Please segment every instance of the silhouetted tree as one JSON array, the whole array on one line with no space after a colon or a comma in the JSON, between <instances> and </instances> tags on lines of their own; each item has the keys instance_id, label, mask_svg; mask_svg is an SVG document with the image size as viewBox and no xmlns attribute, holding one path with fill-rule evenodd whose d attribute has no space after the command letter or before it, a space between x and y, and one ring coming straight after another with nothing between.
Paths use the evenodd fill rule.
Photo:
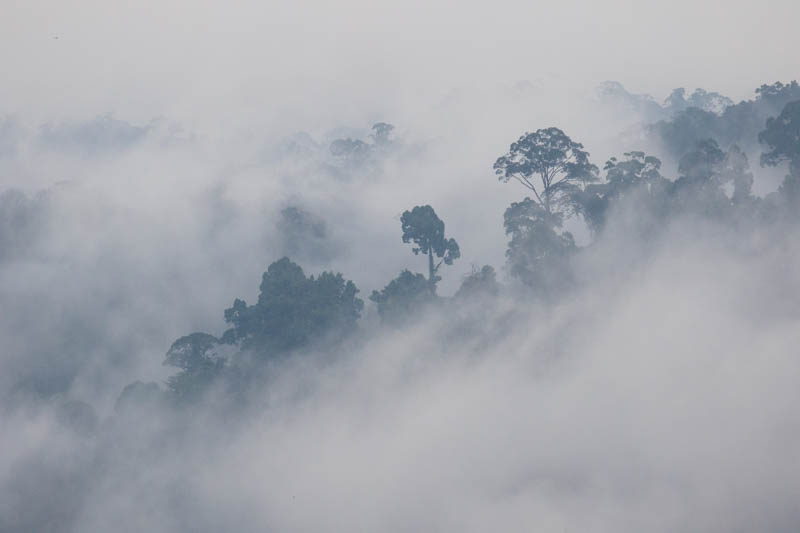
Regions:
<instances>
[{"instance_id":1,"label":"silhouetted tree","mask_svg":"<svg viewBox=\"0 0 800 533\"><path fill-rule=\"evenodd\" d=\"M556 233L552 219L553 215L547 212L541 205L530 198L526 198L522 202L514 203L505 211L504 217L505 233L511 237L506 254L511 274L524 283L537 289L544 294L552 294L558 291L569 278L568 258L576 249L573 237L570 232Z\"/></svg>"},{"instance_id":2,"label":"silhouetted tree","mask_svg":"<svg viewBox=\"0 0 800 533\"><path fill-rule=\"evenodd\" d=\"M696 143L695 149L683 156L679 163L679 172L681 176L672 184L672 195L675 210L708 216L717 217L722 216L731 204L723 189L722 168L726 155L712 138Z\"/></svg>"},{"instance_id":3,"label":"silhouetted tree","mask_svg":"<svg viewBox=\"0 0 800 533\"><path fill-rule=\"evenodd\" d=\"M361 140L349 138L337 139L332 142L330 146L331 154L343 163L343 166L351 169L364 168L374 170L378 160L376 156L386 152L392 144L390 136L395 127L389 123L379 122L373 125L369 135L372 145Z\"/></svg>"},{"instance_id":4,"label":"silhouetted tree","mask_svg":"<svg viewBox=\"0 0 800 533\"><path fill-rule=\"evenodd\" d=\"M673 90L669 97L665 100L664 105L673 115L692 107L718 115L722 114L725 109L734 104L731 99L716 92L710 92L700 88L696 89L687 99L685 89L679 88Z\"/></svg>"},{"instance_id":5,"label":"silhouetted tree","mask_svg":"<svg viewBox=\"0 0 800 533\"><path fill-rule=\"evenodd\" d=\"M445 238L445 223L437 216L431 205L415 206L411 211L405 211L402 215L401 219L403 235L401 240L405 243L413 242L416 246L412 250L415 255L421 253L428 256L429 275L428 279L431 290L435 290L435 285L440 278L437 274L438 270L442 263L450 265L461 256L457 242L452 238ZM437 264L434 260L434 256L440 259Z\"/></svg>"},{"instance_id":6,"label":"silhouetted tree","mask_svg":"<svg viewBox=\"0 0 800 533\"><path fill-rule=\"evenodd\" d=\"M725 154L719 147L716 141L712 139L708 139L697 143L694 150L683 156L679 162L679 172L684 179L693 182L705 182L714 178L718 173L718 165L724 161Z\"/></svg>"},{"instance_id":7,"label":"silhouetted tree","mask_svg":"<svg viewBox=\"0 0 800 533\"><path fill-rule=\"evenodd\" d=\"M355 168L360 166L368 161L372 153L372 146L362 141L350 138L344 139L337 139L332 142L330 148L331 154L343 162L346 167Z\"/></svg>"},{"instance_id":8,"label":"silhouetted tree","mask_svg":"<svg viewBox=\"0 0 800 533\"><path fill-rule=\"evenodd\" d=\"M766 121L766 128L760 132L758 138L761 143L767 145L770 150L761 155L761 165L776 166L784 162L788 162L791 176L800 175L800 100L786 104L778 117L770 118Z\"/></svg>"},{"instance_id":9,"label":"silhouetted tree","mask_svg":"<svg viewBox=\"0 0 800 533\"><path fill-rule=\"evenodd\" d=\"M298 348L325 335L326 341L341 339L355 328L364 302L356 297L358 290L352 281L345 281L340 273L324 272L317 277L306 277L301 268L286 257L271 264L263 276L258 301L255 305L248 306L244 300L236 299L232 307L225 311L225 320L234 327L225 332L221 341L228 343L240 343L242 350L252 350L263 355L279 353Z\"/></svg>"},{"instance_id":10,"label":"silhouetted tree","mask_svg":"<svg viewBox=\"0 0 800 533\"><path fill-rule=\"evenodd\" d=\"M658 136L672 155L679 158L693 149L697 143L707 139L713 139L722 146L737 144L746 149L757 144L758 134L767 119L779 113L787 103L800 99L800 85L793 81L787 84L777 82L771 85L763 85L756 90L756 98L725 106L721 114L708 106L714 105L714 93L698 94L698 101L704 101L703 108L697 107L687 101L687 107L673 116L672 120L661 120L649 126L648 131ZM680 95L674 95L675 100Z\"/></svg>"},{"instance_id":11,"label":"silhouetted tree","mask_svg":"<svg viewBox=\"0 0 800 533\"><path fill-rule=\"evenodd\" d=\"M373 132L370 136L376 146L384 146L390 144L390 141L389 137L395 128L393 125L383 122L375 123L371 128Z\"/></svg>"},{"instance_id":12,"label":"silhouetted tree","mask_svg":"<svg viewBox=\"0 0 800 533\"><path fill-rule=\"evenodd\" d=\"M317 277L306 277L301 268L286 257L271 264L263 275L258 302L249 307L244 300L236 299L232 307L224 311L225 321L232 325L220 339L206 333L193 333L176 340L167 352L164 364L179 368L179 372L167 380L168 390L180 401L195 400L221 378L227 392L235 396L246 382L245 376L257 367L244 365L280 355L322 339L330 343L338 342L355 329L363 304L355 295L359 292L352 281L345 281L341 275L325 271ZM242 356L255 353L255 358Z\"/></svg>"},{"instance_id":13,"label":"silhouetted tree","mask_svg":"<svg viewBox=\"0 0 800 533\"><path fill-rule=\"evenodd\" d=\"M377 310L382 320L389 323L400 323L410 316L412 312L417 311L436 300L430 281L423 274L413 273L408 270L404 270L382 290L372 292L370 299L377 304Z\"/></svg>"},{"instance_id":14,"label":"silhouetted tree","mask_svg":"<svg viewBox=\"0 0 800 533\"><path fill-rule=\"evenodd\" d=\"M711 138L716 139L724 138L726 134L725 129L719 118L714 113L694 107L690 107L678 113L669 121L660 121L650 127L650 131L656 133L669 151L674 156L679 157L690 151L700 141Z\"/></svg>"},{"instance_id":15,"label":"silhouetted tree","mask_svg":"<svg viewBox=\"0 0 800 533\"><path fill-rule=\"evenodd\" d=\"M789 174L785 176L784 180L777 192L781 204L795 216L797 216L797 208L800 204L800 100L786 104L778 117L768 119L764 130L759 133L759 141L767 146L770 150L762 154L760 160L762 166L776 166L784 162L789 162Z\"/></svg>"},{"instance_id":16,"label":"silhouetted tree","mask_svg":"<svg viewBox=\"0 0 800 533\"><path fill-rule=\"evenodd\" d=\"M167 352L164 364L178 368L180 372L168 379L167 384L169 390L181 401L193 400L203 393L221 374L226 364L226 359L217 352L220 344L217 338L209 334L198 332L182 337L175 341Z\"/></svg>"},{"instance_id":17,"label":"silhouetted tree","mask_svg":"<svg viewBox=\"0 0 800 533\"><path fill-rule=\"evenodd\" d=\"M737 145L733 145L727 152L719 170L722 183L731 183L733 186L733 192L731 198L732 202L737 205L742 205L753 200L752 187L754 180L753 174L750 171L748 160L746 155Z\"/></svg>"},{"instance_id":18,"label":"silhouetted tree","mask_svg":"<svg viewBox=\"0 0 800 533\"><path fill-rule=\"evenodd\" d=\"M613 157L605 163L606 182L587 185L584 190L575 196L579 211L594 232L601 230L605 224L611 205L634 197L643 209L656 210L656 202L662 202L669 183L660 173L661 161L640 151L632 151L624 154L625 158L621 160Z\"/></svg>"},{"instance_id":19,"label":"silhouetted tree","mask_svg":"<svg viewBox=\"0 0 800 533\"><path fill-rule=\"evenodd\" d=\"M461 298L467 298L477 296L495 296L499 291L499 286L496 279L496 274L494 268L488 264L479 269L473 269L473 272L464 278L460 287L454 296L456 299Z\"/></svg>"},{"instance_id":20,"label":"silhouetted tree","mask_svg":"<svg viewBox=\"0 0 800 533\"><path fill-rule=\"evenodd\" d=\"M531 133L526 133L511 145L508 153L498 158L493 167L500 181L507 182L513 178L533 192L537 202L548 214L561 216L571 211L573 207L572 201L575 193L580 190L582 185L596 180L597 167L589 162L589 152L584 151L582 144L574 142L560 129L552 127Z\"/></svg>"},{"instance_id":21,"label":"silhouetted tree","mask_svg":"<svg viewBox=\"0 0 800 533\"><path fill-rule=\"evenodd\" d=\"M764 84L755 90L758 100L771 108L771 114L777 113L781 110L790 102L800 100L800 85L795 79L788 83L776 82L770 85Z\"/></svg>"},{"instance_id":22,"label":"silhouetted tree","mask_svg":"<svg viewBox=\"0 0 800 533\"><path fill-rule=\"evenodd\" d=\"M282 249L288 256L311 261L328 261L338 250L334 243L330 242L326 221L313 213L299 206L292 205L281 210L276 226L281 239Z\"/></svg>"}]
</instances>

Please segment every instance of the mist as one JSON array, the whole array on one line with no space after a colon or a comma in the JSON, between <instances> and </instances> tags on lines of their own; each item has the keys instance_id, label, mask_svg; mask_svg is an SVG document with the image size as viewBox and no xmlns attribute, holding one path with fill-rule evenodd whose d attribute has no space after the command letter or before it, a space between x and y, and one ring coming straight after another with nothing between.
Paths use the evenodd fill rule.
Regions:
<instances>
[{"instance_id":1,"label":"mist","mask_svg":"<svg viewBox=\"0 0 800 533\"><path fill-rule=\"evenodd\" d=\"M0 225L0 532L204 531L796 531L800 525L800 388L800 218L800 93L792 53L800 44L795 25L800 9L790 1L646 4L613 0L542 6L510 1L477 6L449 2L377 4L356 0L340 3L134 4L29 2L5 5L0 24ZM554 140L561 159L539 161L534 149Z\"/></svg>"}]
</instances>

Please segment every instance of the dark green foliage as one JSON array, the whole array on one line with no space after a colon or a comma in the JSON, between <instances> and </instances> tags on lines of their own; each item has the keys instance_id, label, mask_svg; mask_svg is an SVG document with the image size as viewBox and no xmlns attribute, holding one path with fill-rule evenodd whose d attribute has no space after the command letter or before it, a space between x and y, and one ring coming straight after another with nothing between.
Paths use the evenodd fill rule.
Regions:
<instances>
[{"instance_id":1,"label":"dark green foliage","mask_svg":"<svg viewBox=\"0 0 800 533\"><path fill-rule=\"evenodd\" d=\"M575 193L581 190L582 185L596 180L597 167L590 162L582 144L574 142L560 129L553 127L530 133L526 133L511 145L508 153L498 158L493 167L500 181L507 182L513 178L532 191L537 201L548 214L568 214L574 209L573 198ZM534 182L539 179L540 185Z\"/></svg>"},{"instance_id":2,"label":"dark green foliage","mask_svg":"<svg viewBox=\"0 0 800 533\"><path fill-rule=\"evenodd\" d=\"M555 229L558 221L537 202L527 197L523 201L511 204L504 214L505 233L511 237L506 253L511 275L544 294L552 294L559 291L570 278L568 263L569 258L576 249L573 237L569 232L557 233Z\"/></svg>"},{"instance_id":3,"label":"dark green foliage","mask_svg":"<svg viewBox=\"0 0 800 533\"><path fill-rule=\"evenodd\" d=\"M232 307L225 311L225 321L234 326L222 336L225 343L238 342L243 350L250 350L263 355L273 354L299 348L314 340L324 336L329 340L340 339L355 329L364 302L356 297L358 290L352 281L345 281L341 274L324 272L317 277L306 277L300 267L285 257L270 266L263 276L258 301L255 305L249 306L242 300L236 299Z\"/></svg>"},{"instance_id":4,"label":"dark green foliage","mask_svg":"<svg viewBox=\"0 0 800 533\"><path fill-rule=\"evenodd\" d=\"M496 296L499 292L499 285L496 279L496 274L494 268L488 264L479 269L474 269L472 273L465 277L460 287L455 295L455 299L483 296Z\"/></svg>"},{"instance_id":5,"label":"dark green foliage","mask_svg":"<svg viewBox=\"0 0 800 533\"><path fill-rule=\"evenodd\" d=\"M448 265L452 265L453 261L460 257L460 250L456 241L452 238L445 238L445 223L437 216L433 208L429 205L423 206L416 206L410 211L406 211L401 215L402 232L403 230L402 241L406 243L412 242L416 245L412 250L415 255L421 253L428 256L429 268L429 280L431 290L435 290L435 284L441 279L437 274L439 268L443 262ZM434 264L434 256L440 259L438 263Z\"/></svg>"},{"instance_id":6,"label":"dark green foliage","mask_svg":"<svg viewBox=\"0 0 800 533\"><path fill-rule=\"evenodd\" d=\"M429 281L423 274L413 273L405 269L380 292L374 290L369 299L376 303L378 312L384 322L398 323L410 317L413 312L419 311L429 304L435 301L436 297Z\"/></svg>"}]
</instances>

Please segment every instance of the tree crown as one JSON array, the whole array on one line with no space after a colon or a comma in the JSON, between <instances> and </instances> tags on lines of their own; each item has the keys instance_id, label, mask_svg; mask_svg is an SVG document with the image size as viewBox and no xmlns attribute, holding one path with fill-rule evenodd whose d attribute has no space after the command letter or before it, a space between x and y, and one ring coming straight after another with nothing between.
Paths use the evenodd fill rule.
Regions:
<instances>
[{"instance_id":1,"label":"tree crown","mask_svg":"<svg viewBox=\"0 0 800 533\"><path fill-rule=\"evenodd\" d=\"M550 212L554 204L559 204L562 209L568 208L570 194L579 189L579 185L596 180L598 168L589 161L589 153L583 150L583 145L573 141L561 130L554 127L540 129L532 133L527 132L511 145L508 153L498 158L493 167L500 181L507 182L511 179L517 180L524 186L533 191L536 199ZM541 185L534 183L533 177L538 175Z\"/></svg>"},{"instance_id":2,"label":"tree crown","mask_svg":"<svg viewBox=\"0 0 800 533\"><path fill-rule=\"evenodd\" d=\"M416 246L411 250L416 254L432 254L441 259L448 265L452 264L454 260L460 257L460 252L458 244L454 239L445 237L445 224L436 214L431 205L415 206L411 211L406 211L401 215L402 232L403 230L402 241L406 243L413 242Z\"/></svg>"}]
</instances>

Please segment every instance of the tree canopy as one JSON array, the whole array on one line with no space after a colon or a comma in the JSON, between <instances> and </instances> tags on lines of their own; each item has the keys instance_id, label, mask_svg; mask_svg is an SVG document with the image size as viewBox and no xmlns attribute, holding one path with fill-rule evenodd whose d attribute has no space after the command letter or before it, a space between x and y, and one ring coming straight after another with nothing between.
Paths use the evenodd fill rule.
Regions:
<instances>
[{"instance_id":1,"label":"tree canopy","mask_svg":"<svg viewBox=\"0 0 800 533\"><path fill-rule=\"evenodd\" d=\"M619 160L615 157L610 158L605 165L606 177L605 182L587 185L584 191L576 196L580 212L592 230L596 232L604 228L610 207L634 197L638 203L645 203L651 208L655 208L654 200L662 196L668 187L669 181L660 174L661 161L657 158L640 151L633 151L624 153L624 159Z\"/></svg>"},{"instance_id":2,"label":"tree canopy","mask_svg":"<svg viewBox=\"0 0 800 533\"><path fill-rule=\"evenodd\" d=\"M476 296L494 296L498 294L499 290L499 285L497 281L495 269L489 265L484 265L481 269L473 268L472 272L464 278L460 287L454 296L456 298L462 298Z\"/></svg>"},{"instance_id":3,"label":"tree canopy","mask_svg":"<svg viewBox=\"0 0 800 533\"><path fill-rule=\"evenodd\" d=\"M800 100L800 85L795 81L786 84L779 82L770 85L764 84L755 90L756 98L749 100L745 100L733 105L726 103L720 114L707 106L710 97L723 103L711 93L704 92L697 101L686 101L686 107L666 120L661 120L647 127L648 132L658 137L671 156L679 158L693 149L697 143L709 139L715 140L720 146L727 147L735 143L745 150L755 147L759 139L759 132L764 126L765 121L779 113L787 103ZM675 102L679 101L683 95L675 94Z\"/></svg>"},{"instance_id":4,"label":"tree canopy","mask_svg":"<svg viewBox=\"0 0 800 533\"><path fill-rule=\"evenodd\" d=\"M373 133L370 136L376 146L383 146L387 145L391 142L389 138L395 127L391 124L383 122L379 122L374 124L371 129Z\"/></svg>"},{"instance_id":5,"label":"tree canopy","mask_svg":"<svg viewBox=\"0 0 800 533\"><path fill-rule=\"evenodd\" d=\"M429 275L428 280L433 289L440 278L437 274L438 270L442 263L452 266L453 260L460 258L460 249L454 238L445 238L445 224L436 214L433 208L429 205L416 206L410 211L406 211L401 215L402 232L402 242L407 243L412 242L416 245L412 250L415 255L420 253L428 256ZM440 260L437 264L434 260L434 256Z\"/></svg>"},{"instance_id":6,"label":"tree canopy","mask_svg":"<svg viewBox=\"0 0 800 533\"><path fill-rule=\"evenodd\" d=\"M526 197L523 201L511 204L504 214L505 233L511 237L506 254L509 264L511 274L524 283L535 288L545 295L559 290L569 278L567 260L570 254L576 250L573 236L570 232L557 233L550 221L551 216L541 205Z\"/></svg>"},{"instance_id":7,"label":"tree canopy","mask_svg":"<svg viewBox=\"0 0 800 533\"><path fill-rule=\"evenodd\" d=\"M231 307L224 311L225 321L232 326L219 339L207 333L198 332L182 337L174 342L166 354L164 364L178 368L179 372L168 380L168 388L178 399L195 399L223 375L230 377L237 375L234 366L244 359L259 361L275 358L323 339L330 345L343 339L355 330L364 302L356 296L358 290L352 281L346 281L340 273L324 272L318 276L306 276L301 267L285 257L270 265L263 275L257 304L249 305L243 300L237 298ZM242 358L243 353L256 356Z\"/></svg>"},{"instance_id":8,"label":"tree canopy","mask_svg":"<svg viewBox=\"0 0 800 533\"><path fill-rule=\"evenodd\" d=\"M397 324L402 322L411 316L413 312L421 309L426 305L432 303L436 298L431 288L431 283L424 275L412 272L406 269L401 272L398 277L392 280L380 291L373 291L369 299L377 304L377 311L384 322Z\"/></svg>"},{"instance_id":9,"label":"tree canopy","mask_svg":"<svg viewBox=\"0 0 800 533\"><path fill-rule=\"evenodd\" d=\"M685 106L670 124L687 126L690 134L679 141L687 146L677 161L677 175L673 181L662 175L662 160L643 151L629 151L606 160L602 182L584 147L555 127L524 134L492 166L500 181L518 180L533 194L509 205L502 215L507 242L505 273L533 291L520 292L550 302L562 297L583 279L585 266L573 259L605 238L623 238L636 249L655 241L672 217L688 215L691 221L704 220L728 224L797 220L800 204L800 100L785 103L778 115L769 118L757 139L766 147L760 164L772 167L788 162L790 173L778 190L761 199L753 194L754 179L745 149L734 143L725 150L714 135L695 140L692 136L727 124L730 139L743 133L756 116L800 90L795 82L760 87L757 99L733 105L721 95L699 90L687 99L683 90L672 93L670 107ZM235 389L253 375L307 349L322 350L338 345L355 332L363 307L355 284L334 271L308 276L298 264L285 257L271 264L262 277L257 301L251 305L237 297L223 315L228 328L221 337L199 331L179 338L170 346L163 363L178 370L167 382L168 395L181 400L194 400L217 383ZM440 266L452 264L462 256L458 242L446 234L445 224L430 205L418 205L401 213L402 242L413 245L412 253L427 256L428 276L405 269L381 289L370 293L381 321L387 324L405 323L427 310L487 303L505 292L492 265L471 269L452 298L436 296ZM326 221L295 205L282 209L275 225L284 249L315 259L328 237ZM372 127L372 144L346 139L334 146L368 155L387 143L394 126L379 122ZM566 216L576 212L589 225L591 244L579 247L570 232L562 230ZM150 385L128 390L128 397L139 389L152 396ZM708 111L716 106L725 110Z\"/></svg>"},{"instance_id":10,"label":"tree canopy","mask_svg":"<svg viewBox=\"0 0 800 533\"><path fill-rule=\"evenodd\" d=\"M559 128L551 127L530 133L526 133L510 146L509 152L497 159L493 167L500 181L507 182L513 178L533 192L536 200L548 214L568 213L573 206L573 195L585 184L596 180L598 168L589 161L589 153L583 150L583 145L573 141Z\"/></svg>"},{"instance_id":11,"label":"tree canopy","mask_svg":"<svg viewBox=\"0 0 800 533\"><path fill-rule=\"evenodd\" d=\"M340 273L324 272L317 277L312 276L306 277L301 267L285 257L270 265L262 278L257 304L248 306L244 300L236 299L231 307L224 312L226 322L233 326L222 337L223 342L239 342L242 348L269 354L295 349L323 336L339 338L354 329L363 307L363 301L356 297L358 290L352 281L346 281Z\"/></svg>"},{"instance_id":12,"label":"tree canopy","mask_svg":"<svg viewBox=\"0 0 800 533\"><path fill-rule=\"evenodd\" d=\"M790 174L794 176L800 175L800 100L786 104L778 117L772 117L767 120L765 129L759 133L758 140L767 146L770 150L761 155L761 165L776 166L783 162L789 162Z\"/></svg>"}]
</instances>

